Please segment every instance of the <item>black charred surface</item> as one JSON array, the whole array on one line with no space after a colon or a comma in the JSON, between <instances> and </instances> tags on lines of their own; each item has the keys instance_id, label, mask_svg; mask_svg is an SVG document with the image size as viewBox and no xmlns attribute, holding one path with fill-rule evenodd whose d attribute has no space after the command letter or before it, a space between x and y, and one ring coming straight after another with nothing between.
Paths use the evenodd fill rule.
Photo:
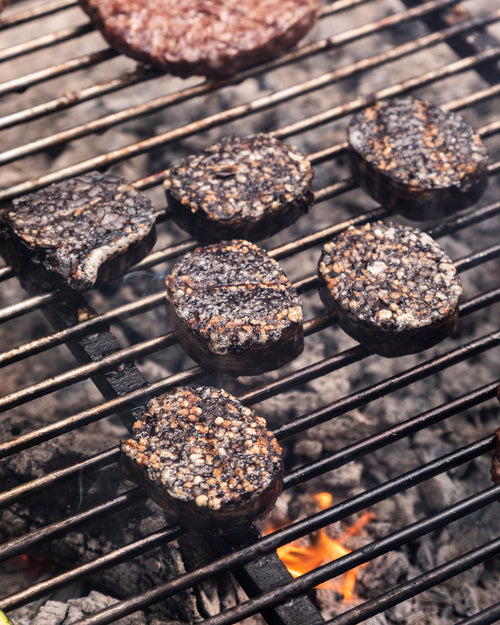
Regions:
<instances>
[{"instance_id":1,"label":"black charred surface","mask_svg":"<svg viewBox=\"0 0 500 625\"><path fill-rule=\"evenodd\" d=\"M244 238L255 242L272 235L293 222L306 213L314 198L310 188L313 177L313 169L309 160L294 147L284 144L275 138L264 134L259 134L247 138L230 137L208 147L201 154L188 157L185 161L170 169L169 175L164 184L172 219L197 239L204 242L234 238Z\"/></svg>"},{"instance_id":2,"label":"black charred surface","mask_svg":"<svg viewBox=\"0 0 500 625\"><path fill-rule=\"evenodd\" d=\"M261 249L245 240L233 240L201 247L181 258L167 278L167 314L173 331L185 351L205 369L225 372L235 376L262 373L279 367L297 356L303 348L302 304L298 294L278 264Z\"/></svg>"}]
</instances>

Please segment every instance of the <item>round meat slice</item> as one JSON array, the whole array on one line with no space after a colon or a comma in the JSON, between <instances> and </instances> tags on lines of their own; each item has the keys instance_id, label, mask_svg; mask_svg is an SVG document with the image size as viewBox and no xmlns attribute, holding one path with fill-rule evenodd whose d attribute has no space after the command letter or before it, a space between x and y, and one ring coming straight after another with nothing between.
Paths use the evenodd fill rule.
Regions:
<instances>
[{"instance_id":1,"label":"round meat slice","mask_svg":"<svg viewBox=\"0 0 500 625\"><path fill-rule=\"evenodd\" d=\"M122 443L122 465L128 477L143 486L171 519L188 528L216 527L230 529L251 523L264 514L273 506L281 490L283 470L282 451L275 437L267 428L267 422L224 390L207 387L180 387L167 394L150 401L143 415L133 426L134 438Z\"/></svg>"},{"instance_id":2,"label":"round meat slice","mask_svg":"<svg viewBox=\"0 0 500 625\"><path fill-rule=\"evenodd\" d=\"M431 237L417 228L378 222L360 227L351 227L324 246L318 268L321 298L329 310L335 314L344 331L374 352L386 356L397 356L417 352L436 344L454 331L458 317L458 306L462 291L460 281L452 261Z\"/></svg>"},{"instance_id":3,"label":"round meat slice","mask_svg":"<svg viewBox=\"0 0 500 625\"><path fill-rule=\"evenodd\" d=\"M311 29L317 18L320 0L283 0L278 3L273 0L78 0L81 6L112 47L125 54L142 62L156 66L181 77L200 75L211 77L229 77L244 68L269 59L293 45Z\"/></svg>"},{"instance_id":4,"label":"round meat slice","mask_svg":"<svg viewBox=\"0 0 500 625\"><path fill-rule=\"evenodd\" d=\"M197 362L206 370L224 372L234 376L256 374L278 368L298 355L303 350L302 305L298 294L278 264L254 244L244 240L234 240L221 242L198 248L184 256L175 266L166 280L167 312L171 327L181 346Z\"/></svg>"},{"instance_id":5,"label":"round meat slice","mask_svg":"<svg viewBox=\"0 0 500 625\"><path fill-rule=\"evenodd\" d=\"M24 277L41 281L43 285L51 288L68 286L75 290L84 291L123 275L130 266L143 258L155 244L155 212L149 199L119 177L92 172L57 183L13 201L11 209L4 215L1 224L0 249L9 263Z\"/></svg>"},{"instance_id":6,"label":"round meat slice","mask_svg":"<svg viewBox=\"0 0 500 625\"><path fill-rule=\"evenodd\" d=\"M244 238L253 242L270 236L293 222L308 210L314 198L310 188L313 177L313 169L308 159L292 146L288 146L264 133L246 138L229 137L205 149L203 153L189 158L171 169L164 183L172 219L197 239L204 242L235 238Z\"/></svg>"},{"instance_id":7,"label":"round meat slice","mask_svg":"<svg viewBox=\"0 0 500 625\"><path fill-rule=\"evenodd\" d=\"M491 478L494 483L500 483L500 427L496 431L496 441L495 450L492 462L491 469Z\"/></svg>"},{"instance_id":8,"label":"round meat slice","mask_svg":"<svg viewBox=\"0 0 500 625\"><path fill-rule=\"evenodd\" d=\"M354 116L349 127L348 133L352 174L361 187L384 206L413 220L430 220L443 217L476 202L486 188L488 180L487 171L488 152L481 139L458 114L446 111L425 101L407 97L377 103Z\"/></svg>"}]
</instances>

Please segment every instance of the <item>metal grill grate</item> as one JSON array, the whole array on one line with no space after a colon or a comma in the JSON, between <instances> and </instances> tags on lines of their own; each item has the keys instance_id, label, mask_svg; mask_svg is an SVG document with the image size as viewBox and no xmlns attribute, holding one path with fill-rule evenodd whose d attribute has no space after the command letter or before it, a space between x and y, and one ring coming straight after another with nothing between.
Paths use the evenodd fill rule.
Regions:
<instances>
[{"instance_id":1,"label":"metal grill grate","mask_svg":"<svg viewBox=\"0 0 500 625\"><path fill-rule=\"evenodd\" d=\"M418 385L465 364L470 370L499 350L500 328L494 322L500 296L498 265L500 247L494 235L500 209L495 193L500 165L500 120L493 104L499 100L500 9L477 10L477 3L465 3L466 13L458 1L340 0L324 5L319 25L299 48L226 81L178 80L133 63L105 47L73 1L13 3L3 14L0 61L7 75L0 84L3 187L0 191L0 203L79 173L108 168L134 180L135 186L151 194L159 210L157 218L160 244L133 272L149 276L149 293L131 299L126 282L68 300L59 293L36 293L3 299L0 311L1 365L5 372L21 370L18 388L1 393L0 410L6 415L33 414L38 401L54 401L54 415L42 424L34 423L0 443L0 459L7 460L72 431L80 431L118 413L128 425L146 400L177 385L210 379L202 370L179 359L175 339L165 326L151 336L142 326L142 316L159 312L165 303L160 278L176 258L196 245L168 222L160 185L177 154L235 131L262 130L302 145L316 169L315 207L297 224L263 244L294 279L309 315L305 324L306 359L270 375L234 383L242 402L261 405L264 414L271 399L306 393L307 384L323 379L326 390L336 375L367 361L375 363L378 375L335 398L318 393L310 409L288 421L276 420L275 434L286 446L318 425L404 391L407 396L398 422L312 461L290 465L283 482L286 492L384 449L391 455L395 443L473 409L495 411L499 371L492 370L488 383L467 380L454 396L444 393L437 405L430 403L416 415ZM345 128L351 115L376 100L408 93L420 94L470 118L490 149L490 188L478 205L428 230L450 244L454 236L466 236L470 249L455 261L459 272L478 277L478 291L467 293L459 314L468 331L417 357L400 358L394 368L359 345L346 344L335 324L317 305L315 264L321 244L350 225L390 217L386 210L371 203L347 175ZM276 564L275 549L479 458L490 457L494 444L491 420L485 420L481 436L378 484L364 479L357 494L266 536L252 535L235 546L229 537L215 560L145 591L133 594L82 622L86 625L110 623L229 570L233 571L251 598L204 621L210 625L234 623L259 612L268 623L324 622L306 596L315 585L418 539L480 510L498 505L500 486L491 486L485 473L484 488L400 528L396 526L359 549L294 580ZM415 578L384 588L382 595L362 602L327 621L331 625L357 624L500 554L499 537L478 545ZM109 553L7 594L1 592L0 608L8 612L52 593L184 536L182 528L166 527L127 544L115 546ZM0 559L4 562L124 509L145 496L136 487L47 523L0 545ZM57 484L72 484L85 472L104 470L116 463L119 451L116 444L84 460L64 465L26 482L1 489L0 508L5 511L40 494L49 497ZM57 405L58 393L71 391L91 379L105 398L61 415ZM39 310L51 321L33 338L13 346L8 332L13 324L40 325ZM77 365L55 371L46 367L55 348L66 344L76 357ZM459 624L494 624L500 617L500 603L492 603ZM156 378L144 363L169 360L183 364ZM342 347L322 358L310 347L314 341ZM257 590L257 565L265 558L271 574ZM9 266L0 269L2 285L17 282Z\"/></svg>"}]
</instances>

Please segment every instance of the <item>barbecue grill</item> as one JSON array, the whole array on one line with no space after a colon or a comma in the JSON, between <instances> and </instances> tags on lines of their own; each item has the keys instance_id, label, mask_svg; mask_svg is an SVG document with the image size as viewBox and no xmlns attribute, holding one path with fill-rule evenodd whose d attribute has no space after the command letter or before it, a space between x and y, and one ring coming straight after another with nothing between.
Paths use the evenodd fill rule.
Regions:
<instances>
[{"instance_id":1,"label":"barbecue grill","mask_svg":"<svg viewBox=\"0 0 500 625\"><path fill-rule=\"evenodd\" d=\"M488 470L498 425L499 299L498 189L500 120L497 113L500 94L500 10L490 3L449 0L338 0L324 4L317 27L295 49L227 80L177 79L137 64L108 48L73 0L13 2L2 14L2 95L1 207L17 196L95 168L123 175L151 196L157 208L158 245L124 279L82 296L22 289L10 267L3 265L0 317L3 431L0 452L4 469L0 500L4 524L14 512L47 501L51 508L63 489L80 494L77 504L29 521L25 530L13 527L0 548L2 562L13 563L21 554L51 553L53 541L64 541L98 521L118 525L123 511L144 501L144 494L125 481L106 477L119 460L118 440L124 436L116 417L129 429L147 400L179 384L220 384L265 416L288 454L283 493L303 495L310 486L355 462L362 476L346 498L341 486L328 509L310 513L263 537L255 527L242 536L228 533L215 537L209 560L201 559L180 575L165 577L146 589L121 589L118 601L77 623L103 625L147 609L230 571L242 591L236 604L206 617L204 623L216 625L235 623L257 614L269 624L417 623L389 611L431 591L429 603L438 602L437 588L469 571L499 579L500 527L495 526L500 486L491 486ZM376 100L409 93L419 95L463 114L485 140L490 152L490 186L478 204L442 222L421 224L449 250L466 282L457 334L422 354L390 360L376 357L344 335L319 304L315 271L322 243L350 225L397 217L365 196L348 175L345 130L351 115ZM170 165L219 137L263 130L303 148L315 166L315 204L308 215L262 244L294 281L305 302L305 355L272 374L234 380L204 372L182 355L163 318L163 278L177 257L197 245L169 221L161 184ZM442 491L433 510L416 510L411 522L382 525L348 554L293 579L274 552L280 546L373 508L418 488L447 483L474 473L465 497ZM323 616L310 589L359 565L375 569L384 555L401 549L415 553L421 540L462 522L464 527L482 526L490 518L489 532L450 547L447 558L421 572L383 583L378 590L336 608L332 616ZM49 599L81 582L91 589L101 573L191 536L184 529L165 524L84 561L51 564L50 573L1 592L0 608L15 619L20 607ZM306 458L303 441L315 441L324 426L351 415L382 412L385 406L398 407L392 423L351 433L347 443ZM108 437L94 453L76 457L63 454L49 469L36 467L37 454L71 434L82 437L102 423L109 423ZM430 438L444 422L449 423L447 444L431 445L428 457L417 463L401 461L402 470L383 479L375 469L382 456L398 456L420 436ZM499 595L482 593L480 602L462 612L448 611L448 623L483 625L500 620ZM24 463L34 471L23 480L11 475L11 463ZM104 483L100 499L86 495L90 482Z\"/></svg>"}]
</instances>

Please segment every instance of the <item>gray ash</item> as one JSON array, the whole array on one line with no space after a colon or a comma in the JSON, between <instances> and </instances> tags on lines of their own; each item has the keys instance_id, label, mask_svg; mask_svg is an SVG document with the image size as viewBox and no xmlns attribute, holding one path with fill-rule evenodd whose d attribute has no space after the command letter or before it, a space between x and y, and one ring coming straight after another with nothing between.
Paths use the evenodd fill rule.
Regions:
<instances>
[{"instance_id":1,"label":"gray ash","mask_svg":"<svg viewBox=\"0 0 500 625\"><path fill-rule=\"evenodd\" d=\"M424 333L444 323L448 334L454 329L462 289L458 275L452 261L437 243L427 234L417 229L395 224L385 224L379 222L358 227L351 227L324 246L319 265L319 275L322 286L321 294L327 306L339 315L339 323L348 333L365 342L368 337L363 333L374 333L378 339L395 340L406 353L406 334L410 337L408 348L417 351L429 345ZM396 344L391 348L369 344L374 351L398 349Z\"/></svg>"},{"instance_id":2,"label":"gray ash","mask_svg":"<svg viewBox=\"0 0 500 625\"><path fill-rule=\"evenodd\" d=\"M353 174L364 189L384 205L397 211L412 219L427 219L440 216L471 204L478 199L486 187L488 152L481 139L458 114L446 111L425 101L408 97L378 103L365 109L353 117L349 127L349 144Z\"/></svg>"},{"instance_id":3,"label":"gray ash","mask_svg":"<svg viewBox=\"0 0 500 625\"><path fill-rule=\"evenodd\" d=\"M201 247L185 255L176 265L166 280L169 320L182 347L203 366L212 367L237 375L268 370L280 366L300 353L303 347L302 308L300 297L278 264L256 245L243 240L235 240Z\"/></svg>"},{"instance_id":4,"label":"gray ash","mask_svg":"<svg viewBox=\"0 0 500 625\"><path fill-rule=\"evenodd\" d=\"M192 155L169 171L169 175L164 184L173 219L180 225L198 239L204 241L243 237L255 241L271 235L290 224L307 211L313 200L313 195L310 188L314 172L309 161L299 150L265 134L259 134L245 138L228 137L208 147L200 155Z\"/></svg>"},{"instance_id":5,"label":"gray ash","mask_svg":"<svg viewBox=\"0 0 500 625\"><path fill-rule=\"evenodd\" d=\"M24 271L26 261L42 268L57 285L63 283L76 290L87 290L101 283L120 276L128 267L142 258L153 246L155 239L155 213L150 200L119 177L92 172L47 187L13 201L11 210L6 213L2 222L3 234L2 250L7 260L20 272Z\"/></svg>"},{"instance_id":6,"label":"gray ash","mask_svg":"<svg viewBox=\"0 0 500 625\"><path fill-rule=\"evenodd\" d=\"M240 514L248 514L248 500L259 499L251 504L252 513L259 517L272 504L281 488L282 459L281 449L274 436L266 428L266 421L222 389L203 387L196 388L182 387L151 401L143 415L134 425L134 438L123 443L122 450L133 466L153 489L153 494L166 511L182 522L192 525L193 519L183 518L178 508L186 504L198 522L204 515L213 522L230 514L231 521L237 522Z\"/></svg>"}]
</instances>

